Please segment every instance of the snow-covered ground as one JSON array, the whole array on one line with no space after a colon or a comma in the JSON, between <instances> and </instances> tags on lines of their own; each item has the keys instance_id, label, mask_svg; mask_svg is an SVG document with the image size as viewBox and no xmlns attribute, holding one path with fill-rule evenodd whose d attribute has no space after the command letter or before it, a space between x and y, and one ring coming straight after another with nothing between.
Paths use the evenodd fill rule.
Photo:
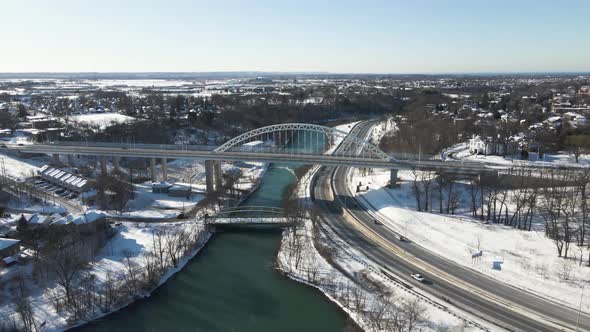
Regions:
<instances>
[{"instance_id":1,"label":"snow-covered ground","mask_svg":"<svg viewBox=\"0 0 590 332\"><path fill-rule=\"evenodd\" d=\"M575 158L573 154L565 152L553 153L546 153L541 159L537 152L530 152L527 159L522 159L520 154L502 156L490 155L476 155L469 153L469 143L460 143L442 152L443 158L450 160L462 160L474 162L484 162L488 164L493 164L507 166L543 166L547 167L558 166L563 166L586 167L590 166L590 154L583 154L579 156L579 162L575 163Z\"/></svg>"},{"instance_id":2,"label":"snow-covered ground","mask_svg":"<svg viewBox=\"0 0 590 332\"><path fill-rule=\"evenodd\" d=\"M554 242L545 237L542 227L529 232L498 224L486 224L467 215L456 216L416 211L414 197L412 191L412 176L409 171L401 171L397 174L401 180L399 188L391 189L385 187L390 175L388 171L375 170L373 174L362 176L358 170L353 170L348 181L352 192L356 192L356 185L360 182L369 186L369 191L356 194L357 198L370 209L376 209L376 215L385 225L405 236L417 244L448 259L476 270L504 283L527 290L574 307L579 305L581 289L585 281L590 280L590 268L578 265L575 261L558 258ZM582 310L590 312L590 296L584 298ZM482 259L472 260L471 255L480 250L484 253ZM578 248L572 244L571 254L579 256ZM500 262L500 269L493 269L493 262ZM569 270L569 279L564 281L563 274ZM584 257L588 256L587 250L582 248Z\"/></svg>"},{"instance_id":3,"label":"snow-covered ground","mask_svg":"<svg viewBox=\"0 0 590 332\"><path fill-rule=\"evenodd\" d=\"M10 197L10 199L6 202L4 206L10 211L17 213L37 213L44 214L48 215L56 213L66 213L66 208L49 201L41 201L33 199L29 197Z\"/></svg>"},{"instance_id":4,"label":"snow-covered ground","mask_svg":"<svg viewBox=\"0 0 590 332\"><path fill-rule=\"evenodd\" d=\"M129 122L134 120L134 118L129 116L117 113L98 113L94 114L88 114L76 115L70 116L70 121L74 122L88 125L93 126L97 126L101 129L105 128L112 123L122 123Z\"/></svg>"},{"instance_id":5,"label":"snow-covered ground","mask_svg":"<svg viewBox=\"0 0 590 332\"><path fill-rule=\"evenodd\" d=\"M134 219L135 218L144 219L175 218L181 212L188 211L202 200L206 189L205 180L205 168L203 162L185 159L177 159L168 163L169 182L191 187L193 193L189 200L185 197L173 197L166 194L162 194L152 193L151 182L134 185L135 197L133 200L129 201L123 213L112 211L107 213L113 217ZM247 163L243 162L225 163L221 163L222 173L236 169L241 170L241 176L235 185L236 189L246 192L254 189L263 174L266 167L264 163ZM157 168L162 168L159 164Z\"/></svg>"},{"instance_id":6,"label":"snow-covered ground","mask_svg":"<svg viewBox=\"0 0 590 332\"><path fill-rule=\"evenodd\" d=\"M205 191L205 167L203 162L189 159L178 159L168 162L168 169L169 179L187 183L193 183L194 188L201 191ZM235 169L239 169L243 174L236 184L236 189L243 190L251 190L256 186L266 167L265 163L249 162L235 162L231 163L221 162L222 173Z\"/></svg>"},{"instance_id":7,"label":"snow-covered ground","mask_svg":"<svg viewBox=\"0 0 590 332\"><path fill-rule=\"evenodd\" d=\"M107 214L119 218L138 218L147 219L174 218L181 212L190 210L204 198L203 192L198 192L193 189L190 198L184 197L176 197L163 193L153 193L151 181L146 183L134 185L134 199L129 201L123 213L112 211ZM176 183L181 185L192 186L188 183Z\"/></svg>"},{"instance_id":8,"label":"snow-covered ground","mask_svg":"<svg viewBox=\"0 0 590 332\"><path fill-rule=\"evenodd\" d=\"M17 180L23 180L29 177L36 175L38 169L42 166L46 164L45 158L18 158L14 156L0 152L0 176L4 170L7 177Z\"/></svg>"}]
</instances>

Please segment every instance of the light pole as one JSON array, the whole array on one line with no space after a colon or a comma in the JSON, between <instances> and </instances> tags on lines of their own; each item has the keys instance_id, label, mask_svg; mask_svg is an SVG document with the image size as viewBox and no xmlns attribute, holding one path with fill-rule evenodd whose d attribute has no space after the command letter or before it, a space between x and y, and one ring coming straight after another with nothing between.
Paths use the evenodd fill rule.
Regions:
<instances>
[{"instance_id":1,"label":"light pole","mask_svg":"<svg viewBox=\"0 0 590 332\"><path fill-rule=\"evenodd\" d=\"M590 279L583 284L581 294L580 300L579 309L577 317L576 326L576 331L579 331L579 322L581 314L581 310L583 298L585 287L589 282L590 284Z\"/></svg>"}]
</instances>

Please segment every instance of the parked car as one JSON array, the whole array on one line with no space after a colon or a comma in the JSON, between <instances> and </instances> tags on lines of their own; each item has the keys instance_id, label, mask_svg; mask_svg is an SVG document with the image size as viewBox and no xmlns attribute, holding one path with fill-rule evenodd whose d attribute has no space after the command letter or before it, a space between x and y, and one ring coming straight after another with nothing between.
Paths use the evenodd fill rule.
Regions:
<instances>
[{"instance_id":1,"label":"parked car","mask_svg":"<svg viewBox=\"0 0 590 332\"><path fill-rule=\"evenodd\" d=\"M419 282L423 283L425 282L425 278L420 274L416 273L412 273L414 274L411 274L411 277Z\"/></svg>"}]
</instances>

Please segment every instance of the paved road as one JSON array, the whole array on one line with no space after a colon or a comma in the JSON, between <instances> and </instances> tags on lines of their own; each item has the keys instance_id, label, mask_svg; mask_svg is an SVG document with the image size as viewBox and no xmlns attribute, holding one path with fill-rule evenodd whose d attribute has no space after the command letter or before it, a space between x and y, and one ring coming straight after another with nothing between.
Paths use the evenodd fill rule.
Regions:
<instances>
[{"instance_id":1,"label":"paved road","mask_svg":"<svg viewBox=\"0 0 590 332\"><path fill-rule=\"evenodd\" d=\"M575 309L565 307L527 292L496 281L477 272L463 267L426 250L417 245L399 240L399 235L385 227L374 223L375 217L354 199L346 184L346 176L347 168L335 168L325 167L317 175L316 184L313 189L315 201L324 211L324 221L351 246L360 251L370 259L400 277L403 281L426 291L440 299L446 299L455 306L509 330L518 331L547 331L574 330L578 314ZM580 330L590 331L590 316L583 313L580 318ZM426 285L418 283L410 277L411 272L423 274L431 283ZM361 138L370 128L370 124L362 124L355 128Z\"/></svg>"}]
</instances>

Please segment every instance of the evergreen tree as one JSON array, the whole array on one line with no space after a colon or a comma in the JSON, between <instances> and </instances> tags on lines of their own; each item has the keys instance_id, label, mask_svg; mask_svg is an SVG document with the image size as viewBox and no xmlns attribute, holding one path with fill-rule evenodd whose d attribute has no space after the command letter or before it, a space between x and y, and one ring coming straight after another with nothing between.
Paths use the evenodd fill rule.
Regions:
<instances>
[{"instance_id":1,"label":"evergreen tree","mask_svg":"<svg viewBox=\"0 0 590 332\"><path fill-rule=\"evenodd\" d=\"M22 234L28 230L28 222L24 214L21 214L21 216L18 221L17 224L17 232L20 234Z\"/></svg>"}]
</instances>

